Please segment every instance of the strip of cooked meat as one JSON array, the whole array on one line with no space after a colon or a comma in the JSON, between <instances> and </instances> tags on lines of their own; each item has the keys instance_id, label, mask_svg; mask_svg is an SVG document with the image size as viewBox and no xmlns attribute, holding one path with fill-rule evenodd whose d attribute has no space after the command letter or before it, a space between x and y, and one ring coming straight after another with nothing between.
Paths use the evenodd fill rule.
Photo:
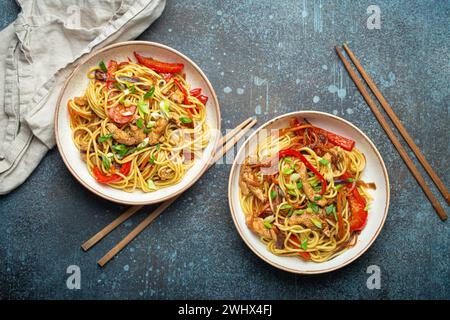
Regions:
<instances>
[{"instance_id":1,"label":"strip of cooked meat","mask_svg":"<svg viewBox=\"0 0 450 320\"><path fill-rule=\"evenodd\" d=\"M255 173L253 173L251 168L246 164L244 164L241 169L239 182L244 195L246 195L250 192L262 202L266 202L267 199L262 189L262 185Z\"/></svg>"},{"instance_id":2,"label":"strip of cooked meat","mask_svg":"<svg viewBox=\"0 0 450 320\"><path fill-rule=\"evenodd\" d=\"M108 123L106 127L111 134L113 139L122 144L129 145L135 145L140 143L144 140L146 136L143 130L138 128L137 126L131 125L124 130L120 129L113 123Z\"/></svg>"},{"instance_id":3,"label":"strip of cooked meat","mask_svg":"<svg viewBox=\"0 0 450 320\"><path fill-rule=\"evenodd\" d=\"M308 180L308 176L305 164L301 162L300 162L298 166L296 166L296 170L297 168L300 175L300 177L303 187L302 187L304 192L310 201L317 203L318 205L322 207L326 205L327 203L327 199L323 198L319 200L314 200L316 196L313 189L309 183Z\"/></svg>"},{"instance_id":4,"label":"strip of cooked meat","mask_svg":"<svg viewBox=\"0 0 450 320\"><path fill-rule=\"evenodd\" d=\"M83 97L75 97L74 99L74 103L79 106L87 106L88 104L88 102L86 96L81 96Z\"/></svg>"},{"instance_id":5,"label":"strip of cooked meat","mask_svg":"<svg viewBox=\"0 0 450 320\"><path fill-rule=\"evenodd\" d=\"M175 92L174 91L170 97L170 99L176 103L180 104L183 103L184 99L184 94L180 91L182 90L177 89Z\"/></svg>"},{"instance_id":6,"label":"strip of cooked meat","mask_svg":"<svg viewBox=\"0 0 450 320\"><path fill-rule=\"evenodd\" d=\"M246 221L248 228L257 234L265 238L270 239L277 240L277 236L273 226L271 229L267 229L264 225L264 221L262 218L251 216L247 216Z\"/></svg>"},{"instance_id":7,"label":"strip of cooked meat","mask_svg":"<svg viewBox=\"0 0 450 320\"><path fill-rule=\"evenodd\" d=\"M317 215L305 213L304 214L298 215L295 214L291 216L288 220L289 225L300 225L310 229L317 230L322 230L324 234L328 237L331 235L329 227L327 222L321 215ZM320 228L314 224L312 219L315 219L320 221L322 227Z\"/></svg>"},{"instance_id":8,"label":"strip of cooked meat","mask_svg":"<svg viewBox=\"0 0 450 320\"><path fill-rule=\"evenodd\" d=\"M155 125L149 135L149 144L151 145L155 145L160 142L162 142L161 139L168 124L168 120L166 118L162 117L156 121Z\"/></svg>"}]
</instances>

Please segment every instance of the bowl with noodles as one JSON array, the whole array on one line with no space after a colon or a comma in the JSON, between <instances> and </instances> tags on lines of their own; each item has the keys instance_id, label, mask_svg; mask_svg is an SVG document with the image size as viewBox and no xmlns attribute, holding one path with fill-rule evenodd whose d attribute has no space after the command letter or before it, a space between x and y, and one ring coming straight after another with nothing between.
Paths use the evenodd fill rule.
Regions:
<instances>
[{"instance_id":1,"label":"bowl with noodles","mask_svg":"<svg viewBox=\"0 0 450 320\"><path fill-rule=\"evenodd\" d=\"M115 202L132 205L143 205L161 202L179 194L191 186L205 171L215 152L220 132L220 109L214 89L204 73L192 60L176 50L161 44L142 41L129 41L115 44L94 52L85 58L74 70L66 81L59 95L55 117L55 132L58 149L67 168L81 184L99 196Z\"/></svg>"},{"instance_id":2,"label":"bowl with noodles","mask_svg":"<svg viewBox=\"0 0 450 320\"><path fill-rule=\"evenodd\" d=\"M230 173L229 184L229 204L233 220L239 234L250 249L263 260L280 269L298 274L313 274L329 272L347 265L363 254L375 240L382 228L387 215L390 195L388 174L381 155L368 137L358 128L346 120L326 113L313 111L300 111L280 116L264 124L248 138L237 153Z\"/></svg>"}]
</instances>

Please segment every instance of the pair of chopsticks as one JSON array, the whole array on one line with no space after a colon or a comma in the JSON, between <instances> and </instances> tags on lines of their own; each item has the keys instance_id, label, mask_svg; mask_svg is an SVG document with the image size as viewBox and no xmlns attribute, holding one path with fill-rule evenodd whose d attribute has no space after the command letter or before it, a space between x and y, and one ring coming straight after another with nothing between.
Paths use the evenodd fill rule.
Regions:
<instances>
[{"instance_id":1,"label":"pair of chopsticks","mask_svg":"<svg viewBox=\"0 0 450 320\"><path fill-rule=\"evenodd\" d=\"M102 267L108 263L112 258L124 248L154 220L178 198L181 194L160 204L159 207L152 212L137 226L115 246L98 261L98 264ZM207 168L209 168L226 154L257 122L255 119L249 118L243 122L224 136L219 142L219 146L213 159ZM128 210L124 211L121 215L80 246L86 252L122 223L132 216L145 206L131 206Z\"/></svg>"},{"instance_id":2,"label":"pair of chopsticks","mask_svg":"<svg viewBox=\"0 0 450 320\"><path fill-rule=\"evenodd\" d=\"M363 83L351 65L338 46L334 47L338 55L344 66L360 92L379 122L394 145L407 166L421 187L439 216L441 220L446 221L447 215L443 208L433 194L422 175L417 168L396 136L383 115L378 108L376 104L369 94ZM448 205L450 202L450 195L444 184L432 168L396 115L373 81L366 72L355 55L350 49L346 43L343 47L348 56L377 99L413 152L441 193Z\"/></svg>"}]
</instances>

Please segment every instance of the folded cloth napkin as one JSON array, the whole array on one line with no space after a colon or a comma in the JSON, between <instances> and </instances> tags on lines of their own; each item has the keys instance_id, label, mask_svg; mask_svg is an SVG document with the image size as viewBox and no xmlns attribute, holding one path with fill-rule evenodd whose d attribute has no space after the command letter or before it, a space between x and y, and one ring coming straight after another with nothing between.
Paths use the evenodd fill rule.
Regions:
<instances>
[{"instance_id":1,"label":"folded cloth napkin","mask_svg":"<svg viewBox=\"0 0 450 320\"><path fill-rule=\"evenodd\" d=\"M0 32L0 79L5 82L0 88L0 194L6 194L25 181L49 149L55 146L53 121L57 98L64 81L82 57L94 50L116 42L134 39L162 14L166 0L38 0L16 0L22 10L15 22Z\"/></svg>"}]
</instances>

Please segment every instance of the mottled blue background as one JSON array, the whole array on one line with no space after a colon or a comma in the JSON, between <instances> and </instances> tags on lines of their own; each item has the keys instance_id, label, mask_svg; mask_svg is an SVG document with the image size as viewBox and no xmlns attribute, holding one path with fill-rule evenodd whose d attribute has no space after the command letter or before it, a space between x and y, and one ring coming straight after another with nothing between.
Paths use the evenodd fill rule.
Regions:
<instances>
[{"instance_id":1,"label":"mottled blue background","mask_svg":"<svg viewBox=\"0 0 450 320\"><path fill-rule=\"evenodd\" d=\"M135 226L151 208L133 218L89 252L82 252L80 244L126 209L95 196L81 186L66 169L57 151L52 149L25 184L9 195L0 197L0 298L76 298L209 298L336 299L450 298L450 224L441 222L339 62L332 47L347 40L419 146L446 184L450 184L449 155L450 41L450 2L445 0L427 1L327 1L323 0L283 1L222 1L198 0L193 1L169 1L161 18L142 34L140 39L164 43L179 50L196 61L209 77L219 96L224 128L231 128L249 116L256 116L260 124L276 115L296 110L312 109L334 113L356 124L375 142L386 162L391 180L391 205L385 226L377 240L365 255L347 267L329 274L313 276L298 276L275 269L261 260L248 249L235 230L229 211L226 190L230 165L218 165L213 168L121 253L102 270L95 262ZM66 268L71 264L80 265L82 290L67 290L66 285ZM15 19L18 9L12 0L1 0L0 27L5 27ZM382 30L367 30L367 7L371 4L379 5L382 12ZM381 290L370 290L366 288L367 267L373 264L380 266L382 274Z\"/></svg>"}]
</instances>

